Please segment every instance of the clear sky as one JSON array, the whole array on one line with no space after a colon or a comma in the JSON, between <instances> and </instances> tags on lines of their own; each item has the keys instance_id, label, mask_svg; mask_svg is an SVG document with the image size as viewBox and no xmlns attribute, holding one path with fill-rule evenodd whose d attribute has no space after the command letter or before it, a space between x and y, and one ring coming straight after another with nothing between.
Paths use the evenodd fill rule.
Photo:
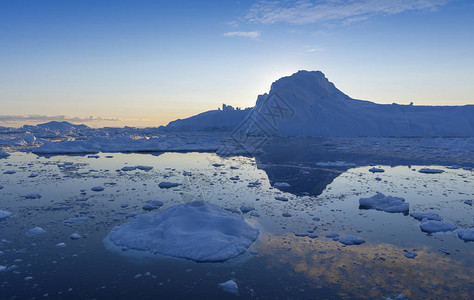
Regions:
<instances>
[{"instance_id":1,"label":"clear sky","mask_svg":"<svg viewBox=\"0 0 474 300\"><path fill-rule=\"evenodd\" d=\"M68 120L93 126L159 126L177 118L184 118L206 110L215 109L223 103L243 107L254 106L257 95L268 92L273 81L302 69L322 71L341 90L353 98L369 100L379 103L408 103L412 101L417 105L457 105L474 103L474 0L344 0L218 1L122 1L82 0L78 1L16 0L0 2L0 125L34 124L50 120Z\"/></svg>"}]
</instances>

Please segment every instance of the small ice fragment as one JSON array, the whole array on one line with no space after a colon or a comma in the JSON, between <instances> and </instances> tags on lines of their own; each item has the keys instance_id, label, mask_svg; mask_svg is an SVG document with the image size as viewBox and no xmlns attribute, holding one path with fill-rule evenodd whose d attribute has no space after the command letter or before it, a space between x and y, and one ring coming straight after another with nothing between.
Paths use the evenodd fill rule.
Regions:
<instances>
[{"instance_id":1,"label":"small ice fragment","mask_svg":"<svg viewBox=\"0 0 474 300\"><path fill-rule=\"evenodd\" d=\"M73 240L76 240L81 238L81 237L78 233L75 233L71 234L70 238Z\"/></svg>"},{"instance_id":2,"label":"small ice fragment","mask_svg":"<svg viewBox=\"0 0 474 300\"><path fill-rule=\"evenodd\" d=\"M40 194L29 194L22 196L27 199L38 199L42 197Z\"/></svg>"},{"instance_id":3,"label":"small ice fragment","mask_svg":"<svg viewBox=\"0 0 474 300\"><path fill-rule=\"evenodd\" d=\"M450 255L451 254L449 250L445 248L441 248L437 250L447 255Z\"/></svg>"},{"instance_id":4,"label":"small ice fragment","mask_svg":"<svg viewBox=\"0 0 474 300\"><path fill-rule=\"evenodd\" d=\"M273 198L276 200L281 201L288 201L288 198L280 196L277 196Z\"/></svg>"},{"instance_id":5,"label":"small ice fragment","mask_svg":"<svg viewBox=\"0 0 474 300\"><path fill-rule=\"evenodd\" d=\"M465 200L464 203L465 204L472 206L473 205L473 201L471 200Z\"/></svg>"},{"instance_id":6,"label":"small ice fragment","mask_svg":"<svg viewBox=\"0 0 474 300\"><path fill-rule=\"evenodd\" d=\"M283 215L281 216L286 217L291 217L293 216L289 213L285 212L281 214Z\"/></svg>"},{"instance_id":7,"label":"small ice fragment","mask_svg":"<svg viewBox=\"0 0 474 300\"><path fill-rule=\"evenodd\" d=\"M229 179L235 181L241 180L240 179L240 177L238 176L232 176L234 177L230 177Z\"/></svg>"},{"instance_id":8,"label":"small ice fragment","mask_svg":"<svg viewBox=\"0 0 474 300\"><path fill-rule=\"evenodd\" d=\"M76 199L76 201L81 202L87 201L89 198L90 197L80 197Z\"/></svg>"},{"instance_id":9,"label":"small ice fragment","mask_svg":"<svg viewBox=\"0 0 474 300\"><path fill-rule=\"evenodd\" d=\"M311 219L314 221L320 221L320 218L319 217L315 217Z\"/></svg>"},{"instance_id":10,"label":"small ice fragment","mask_svg":"<svg viewBox=\"0 0 474 300\"><path fill-rule=\"evenodd\" d=\"M385 170L380 168L372 167L373 168L369 169L370 172L375 173L381 173L385 172Z\"/></svg>"},{"instance_id":11,"label":"small ice fragment","mask_svg":"<svg viewBox=\"0 0 474 300\"><path fill-rule=\"evenodd\" d=\"M223 164L215 163L211 165L215 167L219 167L223 166Z\"/></svg>"},{"instance_id":12,"label":"small ice fragment","mask_svg":"<svg viewBox=\"0 0 474 300\"><path fill-rule=\"evenodd\" d=\"M243 213L247 213L251 211L255 210L255 208L248 206L242 205L240 208L241 212Z\"/></svg>"},{"instance_id":13,"label":"small ice fragment","mask_svg":"<svg viewBox=\"0 0 474 300\"><path fill-rule=\"evenodd\" d=\"M359 209L373 209L386 212L393 213L402 213L407 214L409 210L409 204L405 203L405 199L398 197L386 196L382 193L378 193L372 197L366 198L360 198L359 203L360 204Z\"/></svg>"},{"instance_id":14,"label":"small ice fragment","mask_svg":"<svg viewBox=\"0 0 474 300\"><path fill-rule=\"evenodd\" d=\"M427 168L423 168L419 170L418 171L418 172L428 174L439 174L444 172L443 170L437 169Z\"/></svg>"},{"instance_id":15,"label":"small ice fragment","mask_svg":"<svg viewBox=\"0 0 474 300\"><path fill-rule=\"evenodd\" d=\"M274 182L274 187L281 188L287 188L292 186L286 182L276 182L275 184Z\"/></svg>"},{"instance_id":16,"label":"small ice fragment","mask_svg":"<svg viewBox=\"0 0 474 300\"><path fill-rule=\"evenodd\" d=\"M318 237L318 235L313 233L309 234L308 233L308 237L313 239Z\"/></svg>"},{"instance_id":17,"label":"small ice fragment","mask_svg":"<svg viewBox=\"0 0 474 300\"><path fill-rule=\"evenodd\" d=\"M375 180L377 181L381 181L383 179L379 177L376 177Z\"/></svg>"},{"instance_id":18,"label":"small ice fragment","mask_svg":"<svg viewBox=\"0 0 474 300\"><path fill-rule=\"evenodd\" d=\"M74 218L70 218L63 221L64 223L68 223L70 224L75 223L79 223L88 221L90 219L87 217L76 217Z\"/></svg>"},{"instance_id":19,"label":"small ice fragment","mask_svg":"<svg viewBox=\"0 0 474 300\"><path fill-rule=\"evenodd\" d=\"M166 189L176 187L180 185L179 183L171 182L160 182L158 186L163 189Z\"/></svg>"},{"instance_id":20,"label":"small ice fragment","mask_svg":"<svg viewBox=\"0 0 474 300\"><path fill-rule=\"evenodd\" d=\"M121 170L125 172L132 171L136 170L137 168L138 167L130 166L126 166L121 169Z\"/></svg>"},{"instance_id":21,"label":"small ice fragment","mask_svg":"<svg viewBox=\"0 0 474 300\"><path fill-rule=\"evenodd\" d=\"M221 283L219 283L218 286L223 290L230 293L237 295L239 294L238 287L237 283L233 280L231 280Z\"/></svg>"},{"instance_id":22,"label":"small ice fragment","mask_svg":"<svg viewBox=\"0 0 474 300\"><path fill-rule=\"evenodd\" d=\"M5 187L1 185L0 184L0 189L3 189Z\"/></svg>"},{"instance_id":23,"label":"small ice fragment","mask_svg":"<svg viewBox=\"0 0 474 300\"><path fill-rule=\"evenodd\" d=\"M298 237L306 237L309 235L306 233L295 233L295 236Z\"/></svg>"},{"instance_id":24,"label":"small ice fragment","mask_svg":"<svg viewBox=\"0 0 474 300\"><path fill-rule=\"evenodd\" d=\"M56 243L56 247L61 248L66 247L66 243L62 242L57 244Z\"/></svg>"},{"instance_id":25,"label":"small ice fragment","mask_svg":"<svg viewBox=\"0 0 474 300\"><path fill-rule=\"evenodd\" d=\"M28 276L23 279L26 281L28 281L33 279L33 277L29 276Z\"/></svg>"},{"instance_id":26,"label":"small ice fragment","mask_svg":"<svg viewBox=\"0 0 474 300\"><path fill-rule=\"evenodd\" d=\"M183 171L183 176L192 176L192 172L187 171Z\"/></svg>"},{"instance_id":27,"label":"small ice fragment","mask_svg":"<svg viewBox=\"0 0 474 300\"><path fill-rule=\"evenodd\" d=\"M409 251L407 251L403 253L405 257L409 258L410 259L414 259L417 255L417 253L415 252Z\"/></svg>"},{"instance_id":28,"label":"small ice fragment","mask_svg":"<svg viewBox=\"0 0 474 300\"><path fill-rule=\"evenodd\" d=\"M420 221L426 218L426 219L431 220L442 221L442 219L438 214L434 213L421 213L413 212L415 213L411 213L410 216Z\"/></svg>"},{"instance_id":29,"label":"small ice fragment","mask_svg":"<svg viewBox=\"0 0 474 300\"><path fill-rule=\"evenodd\" d=\"M35 227L31 229L30 228L27 232L27 235L32 235L30 236L41 234L46 232L45 230L40 227Z\"/></svg>"},{"instance_id":30,"label":"small ice fragment","mask_svg":"<svg viewBox=\"0 0 474 300\"><path fill-rule=\"evenodd\" d=\"M136 167L137 169L147 172L153 169L153 167L152 166L148 166L140 165Z\"/></svg>"},{"instance_id":31,"label":"small ice fragment","mask_svg":"<svg viewBox=\"0 0 474 300\"><path fill-rule=\"evenodd\" d=\"M10 170L9 170L7 171L6 171L2 174L11 175L16 173L16 171Z\"/></svg>"},{"instance_id":32,"label":"small ice fragment","mask_svg":"<svg viewBox=\"0 0 474 300\"><path fill-rule=\"evenodd\" d=\"M335 238L339 238L340 235L337 233L333 233L335 232L327 234L326 233L326 238L331 238L331 239Z\"/></svg>"},{"instance_id":33,"label":"small ice fragment","mask_svg":"<svg viewBox=\"0 0 474 300\"><path fill-rule=\"evenodd\" d=\"M161 207L164 203L161 201L155 200L151 200L153 201L150 201L141 208L144 210L145 210L149 211L157 209Z\"/></svg>"},{"instance_id":34,"label":"small ice fragment","mask_svg":"<svg viewBox=\"0 0 474 300\"><path fill-rule=\"evenodd\" d=\"M358 245L366 242L365 241L365 240L359 237L357 237L352 235L348 235L339 240L339 242L345 245Z\"/></svg>"},{"instance_id":35,"label":"small ice fragment","mask_svg":"<svg viewBox=\"0 0 474 300\"><path fill-rule=\"evenodd\" d=\"M97 186L90 189L93 191L98 192L99 192L104 190L105 188L101 186Z\"/></svg>"},{"instance_id":36,"label":"small ice fragment","mask_svg":"<svg viewBox=\"0 0 474 300\"><path fill-rule=\"evenodd\" d=\"M457 228L456 226L450 223L442 221L437 221L433 220L423 219L421 223L420 222L420 227L422 231L430 233L443 232L448 232L456 230Z\"/></svg>"},{"instance_id":37,"label":"small ice fragment","mask_svg":"<svg viewBox=\"0 0 474 300\"><path fill-rule=\"evenodd\" d=\"M474 227L466 229L460 229L458 232L458 237L466 242L470 241L474 241Z\"/></svg>"},{"instance_id":38,"label":"small ice fragment","mask_svg":"<svg viewBox=\"0 0 474 300\"><path fill-rule=\"evenodd\" d=\"M0 211L0 220L5 219L13 215L13 213L7 211L1 210Z\"/></svg>"}]
</instances>

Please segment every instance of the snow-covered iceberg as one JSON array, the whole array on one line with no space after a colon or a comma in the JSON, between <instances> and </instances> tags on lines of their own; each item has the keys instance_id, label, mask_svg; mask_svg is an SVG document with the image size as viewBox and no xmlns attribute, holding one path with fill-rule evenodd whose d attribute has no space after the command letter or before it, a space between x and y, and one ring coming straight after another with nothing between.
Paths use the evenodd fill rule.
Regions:
<instances>
[{"instance_id":1,"label":"snow-covered iceberg","mask_svg":"<svg viewBox=\"0 0 474 300\"><path fill-rule=\"evenodd\" d=\"M244 133L266 135L299 136L342 136L346 137L373 136L474 136L474 105L456 106L422 106L391 104L378 104L367 101L353 99L339 90L319 71L300 71L290 76L281 78L273 83L269 93L258 96L257 103L239 130Z\"/></svg>"},{"instance_id":2,"label":"snow-covered iceberg","mask_svg":"<svg viewBox=\"0 0 474 300\"><path fill-rule=\"evenodd\" d=\"M200 262L211 262L224 261L235 257L245 252L250 245L258 238L259 230L247 224L242 217L233 215L211 204L198 201L172 206L161 212L151 213L140 215L135 219L121 226L115 227L109 234L106 239L118 247L189 259Z\"/></svg>"}]
</instances>

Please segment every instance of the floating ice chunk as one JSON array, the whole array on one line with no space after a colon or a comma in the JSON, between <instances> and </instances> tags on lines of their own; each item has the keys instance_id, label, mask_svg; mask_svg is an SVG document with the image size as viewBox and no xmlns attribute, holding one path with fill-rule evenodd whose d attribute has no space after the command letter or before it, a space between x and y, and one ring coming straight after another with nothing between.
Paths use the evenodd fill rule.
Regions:
<instances>
[{"instance_id":1,"label":"floating ice chunk","mask_svg":"<svg viewBox=\"0 0 474 300\"><path fill-rule=\"evenodd\" d=\"M74 218L70 218L63 221L63 222L68 224L79 223L85 222L89 220L89 217L76 217Z\"/></svg>"},{"instance_id":2,"label":"floating ice chunk","mask_svg":"<svg viewBox=\"0 0 474 300\"><path fill-rule=\"evenodd\" d=\"M84 202L88 200L90 198L88 197L80 197L75 200L79 202Z\"/></svg>"},{"instance_id":3,"label":"floating ice chunk","mask_svg":"<svg viewBox=\"0 0 474 300\"><path fill-rule=\"evenodd\" d=\"M1 185L0 184L0 189L3 189L5 187Z\"/></svg>"},{"instance_id":4,"label":"floating ice chunk","mask_svg":"<svg viewBox=\"0 0 474 300\"><path fill-rule=\"evenodd\" d=\"M380 168L372 167L373 168L369 169L370 172L375 173L381 173L385 172L385 170Z\"/></svg>"},{"instance_id":5,"label":"floating ice chunk","mask_svg":"<svg viewBox=\"0 0 474 300\"><path fill-rule=\"evenodd\" d=\"M421 221L426 218L427 219L429 220L442 221L442 219L438 214L434 213L421 213L413 212L415 213L411 213L410 216L420 221Z\"/></svg>"},{"instance_id":6,"label":"floating ice chunk","mask_svg":"<svg viewBox=\"0 0 474 300\"><path fill-rule=\"evenodd\" d=\"M46 232L45 230L40 227L35 227L31 229L30 229L26 232L28 233L26 234L31 236L41 234Z\"/></svg>"},{"instance_id":7,"label":"floating ice chunk","mask_svg":"<svg viewBox=\"0 0 474 300\"><path fill-rule=\"evenodd\" d=\"M459 238L467 242L470 241L474 241L474 227L466 229L462 229L458 230L458 238Z\"/></svg>"},{"instance_id":8,"label":"floating ice chunk","mask_svg":"<svg viewBox=\"0 0 474 300\"><path fill-rule=\"evenodd\" d=\"M464 203L465 204L472 206L473 205L473 201L471 200L465 200Z\"/></svg>"},{"instance_id":9,"label":"floating ice chunk","mask_svg":"<svg viewBox=\"0 0 474 300\"><path fill-rule=\"evenodd\" d=\"M23 136L22 140L26 143L26 144L31 145L35 144L36 140L36 137L32 134L28 132Z\"/></svg>"},{"instance_id":10,"label":"floating ice chunk","mask_svg":"<svg viewBox=\"0 0 474 300\"><path fill-rule=\"evenodd\" d=\"M131 166L126 166L121 169L121 170L126 172L131 171L133 171L137 169L137 167Z\"/></svg>"},{"instance_id":11,"label":"floating ice chunk","mask_svg":"<svg viewBox=\"0 0 474 300\"><path fill-rule=\"evenodd\" d=\"M0 265L0 272L2 272L6 270L6 266L4 266Z\"/></svg>"},{"instance_id":12,"label":"floating ice chunk","mask_svg":"<svg viewBox=\"0 0 474 300\"><path fill-rule=\"evenodd\" d=\"M437 169L427 168L423 168L418 171L418 172L422 173L431 174L439 174L444 172L443 170Z\"/></svg>"},{"instance_id":13,"label":"floating ice chunk","mask_svg":"<svg viewBox=\"0 0 474 300\"><path fill-rule=\"evenodd\" d=\"M223 164L215 163L213 164L212 165L212 166L216 167L220 167L225 165Z\"/></svg>"},{"instance_id":14,"label":"floating ice chunk","mask_svg":"<svg viewBox=\"0 0 474 300\"><path fill-rule=\"evenodd\" d=\"M57 244L56 243L56 247L61 248L66 247L66 243L62 242Z\"/></svg>"},{"instance_id":15,"label":"floating ice chunk","mask_svg":"<svg viewBox=\"0 0 474 300\"><path fill-rule=\"evenodd\" d=\"M78 233L75 233L71 234L70 238L73 240L76 240L81 238L81 237Z\"/></svg>"},{"instance_id":16,"label":"floating ice chunk","mask_svg":"<svg viewBox=\"0 0 474 300\"><path fill-rule=\"evenodd\" d=\"M356 167L356 164L354 163L350 163L343 161L338 161L334 162L320 162L316 163L317 166L322 167Z\"/></svg>"},{"instance_id":17,"label":"floating ice chunk","mask_svg":"<svg viewBox=\"0 0 474 300\"><path fill-rule=\"evenodd\" d=\"M200 262L207 262L224 261L244 253L251 244L257 239L259 231L246 223L242 217L233 215L211 204L199 201L171 206L164 211L140 215L135 219L121 226L116 227L111 231L106 239L119 247L189 259Z\"/></svg>"},{"instance_id":18,"label":"floating ice chunk","mask_svg":"<svg viewBox=\"0 0 474 300\"><path fill-rule=\"evenodd\" d=\"M287 188L292 186L286 182L276 182L275 184L274 182L274 187L281 188Z\"/></svg>"},{"instance_id":19,"label":"floating ice chunk","mask_svg":"<svg viewBox=\"0 0 474 300\"><path fill-rule=\"evenodd\" d=\"M34 193L32 194L28 194L23 196L24 198L29 199L38 199L42 197L40 194L36 194Z\"/></svg>"},{"instance_id":20,"label":"floating ice chunk","mask_svg":"<svg viewBox=\"0 0 474 300\"><path fill-rule=\"evenodd\" d=\"M412 259L414 259L417 255L417 253L415 252L409 251L407 251L403 253L405 257Z\"/></svg>"},{"instance_id":21,"label":"floating ice chunk","mask_svg":"<svg viewBox=\"0 0 474 300\"><path fill-rule=\"evenodd\" d=\"M457 228L456 226L450 223L442 221L437 221L433 220L423 219L421 223L420 222L420 227L422 231L430 233L443 232L448 232L456 230Z\"/></svg>"},{"instance_id":22,"label":"floating ice chunk","mask_svg":"<svg viewBox=\"0 0 474 300\"><path fill-rule=\"evenodd\" d=\"M274 199L280 201L284 201L284 202L288 201L288 198L280 196L276 196L275 198L274 196Z\"/></svg>"},{"instance_id":23,"label":"floating ice chunk","mask_svg":"<svg viewBox=\"0 0 474 300\"><path fill-rule=\"evenodd\" d=\"M192 176L192 172L187 171L183 171L183 176Z\"/></svg>"},{"instance_id":24,"label":"floating ice chunk","mask_svg":"<svg viewBox=\"0 0 474 300\"><path fill-rule=\"evenodd\" d=\"M243 205L240 207L240 211L243 213L247 213L251 211L255 210L255 208L248 206Z\"/></svg>"},{"instance_id":25,"label":"floating ice chunk","mask_svg":"<svg viewBox=\"0 0 474 300\"><path fill-rule=\"evenodd\" d=\"M326 233L326 238L332 238L330 239L339 238L340 235L337 233L333 233L335 232L327 234Z\"/></svg>"},{"instance_id":26,"label":"floating ice chunk","mask_svg":"<svg viewBox=\"0 0 474 300\"><path fill-rule=\"evenodd\" d=\"M286 218L291 217L293 216L289 213L286 212L282 213L283 218L284 217L288 217Z\"/></svg>"},{"instance_id":27,"label":"floating ice chunk","mask_svg":"<svg viewBox=\"0 0 474 300\"><path fill-rule=\"evenodd\" d=\"M345 245L359 245L366 242L365 241L365 240L359 237L352 235L347 235L339 240L339 242Z\"/></svg>"},{"instance_id":28,"label":"floating ice chunk","mask_svg":"<svg viewBox=\"0 0 474 300\"><path fill-rule=\"evenodd\" d=\"M25 281L29 281L33 279L33 277L29 276L28 276L24 278Z\"/></svg>"},{"instance_id":29,"label":"floating ice chunk","mask_svg":"<svg viewBox=\"0 0 474 300\"><path fill-rule=\"evenodd\" d=\"M13 213L7 211L1 210L0 211L0 220L5 219L13 215Z\"/></svg>"},{"instance_id":30,"label":"floating ice chunk","mask_svg":"<svg viewBox=\"0 0 474 300\"><path fill-rule=\"evenodd\" d=\"M97 186L90 189L93 191L98 192L99 192L104 190L105 188L101 186Z\"/></svg>"},{"instance_id":31,"label":"floating ice chunk","mask_svg":"<svg viewBox=\"0 0 474 300\"><path fill-rule=\"evenodd\" d=\"M11 175L12 175L16 173L16 171L10 170L6 171L2 174Z\"/></svg>"},{"instance_id":32,"label":"floating ice chunk","mask_svg":"<svg viewBox=\"0 0 474 300\"><path fill-rule=\"evenodd\" d=\"M221 283L219 283L218 286L223 290L230 293L237 295L239 294L238 287L237 283L233 280L231 280Z\"/></svg>"},{"instance_id":33,"label":"floating ice chunk","mask_svg":"<svg viewBox=\"0 0 474 300\"><path fill-rule=\"evenodd\" d=\"M150 211L152 210L159 209L164 203L161 201L156 200L152 200L150 201L141 208L144 210Z\"/></svg>"},{"instance_id":34,"label":"floating ice chunk","mask_svg":"<svg viewBox=\"0 0 474 300\"><path fill-rule=\"evenodd\" d=\"M158 186L163 189L166 189L176 187L180 185L180 183L170 182L160 182Z\"/></svg>"},{"instance_id":35,"label":"floating ice chunk","mask_svg":"<svg viewBox=\"0 0 474 300\"><path fill-rule=\"evenodd\" d=\"M261 185L261 182L257 181L253 182L248 183L248 185L246 186L251 187L256 187Z\"/></svg>"},{"instance_id":36,"label":"floating ice chunk","mask_svg":"<svg viewBox=\"0 0 474 300\"><path fill-rule=\"evenodd\" d=\"M360 204L359 209L373 209L386 212L393 213L402 213L407 214L409 210L409 204L405 203L405 199L398 197L386 196L382 193L378 193L372 197L366 198L360 198L359 203Z\"/></svg>"},{"instance_id":37,"label":"floating ice chunk","mask_svg":"<svg viewBox=\"0 0 474 300\"><path fill-rule=\"evenodd\" d=\"M240 178L237 174L237 176L230 177L229 179L235 181L240 180Z\"/></svg>"},{"instance_id":38,"label":"floating ice chunk","mask_svg":"<svg viewBox=\"0 0 474 300\"><path fill-rule=\"evenodd\" d=\"M35 173L31 173L28 177L30 178L34 178L38 176L39 175Z\"/></svg>"}]
</instances>

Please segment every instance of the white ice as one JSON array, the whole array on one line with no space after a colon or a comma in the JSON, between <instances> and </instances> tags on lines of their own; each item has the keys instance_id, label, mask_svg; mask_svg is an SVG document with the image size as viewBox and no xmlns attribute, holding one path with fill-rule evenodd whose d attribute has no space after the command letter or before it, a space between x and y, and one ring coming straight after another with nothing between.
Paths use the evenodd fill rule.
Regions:
<instances>
[{"instance_id":1,"label":"white ice","mask_svg":"<svg viewBox=\"0 0 474 300\"><path fill-rule=\"evenodd\" d=\"M228 280L228 281L221 283L218 284L218 285L221 289L225 291L233 294L238 295L238 287L237 283L233 280Z\"/></svg>"},{"instance_id":2,"label":"white ice","mask_svg":"<svg viewBox=\"0 0 474 300\"><path fill-rule=\"evenodd\" d=\"M106 239L118 247L189 259L201 262L225 261L244 253L247 249L258 237L259 230L247 224L242 217L231 214L211 204L199 201L178 204L163 211L140 215L135 219L123 225L116 227L111 231Z\"/></svg>"},{"instance_id":3,"label":"white ice","mask_svg":"<svg viewBox=\"0 0 474 300\"><path fill-rule=\"evenodd\" d=\"M408 213L409 209L409 204L405 203L405 199L398 197L386 196L382 193L378 193L372 197L366 198L360 198L359 203L361 209L373 209L381 211L392 213Z\"/></svg>"}]
</instances>

